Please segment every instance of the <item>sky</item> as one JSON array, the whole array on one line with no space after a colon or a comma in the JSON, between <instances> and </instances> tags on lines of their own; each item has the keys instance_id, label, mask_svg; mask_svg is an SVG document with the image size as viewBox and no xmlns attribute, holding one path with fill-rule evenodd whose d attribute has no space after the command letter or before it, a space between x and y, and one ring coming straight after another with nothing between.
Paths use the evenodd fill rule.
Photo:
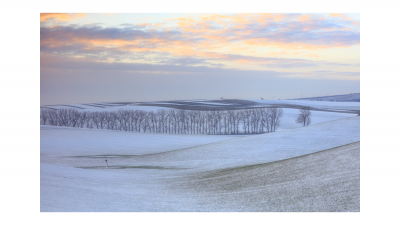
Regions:
<instances>
[{"instance_id":1,"label":"sky","mask_svg":"<svg viewBox=\"0 0 400 225\"><path fill-rule=\"evenodd\" d=\"M102 102L135 101L148 101L233 98L242 99L284 99L353 93L360 92L360 14L321 13L309 14L254 13L204 14L182 13L176 14L148 13L119 14L69 13L40 13L40 91L41 105Z\"/></svg>"}]
</instances>

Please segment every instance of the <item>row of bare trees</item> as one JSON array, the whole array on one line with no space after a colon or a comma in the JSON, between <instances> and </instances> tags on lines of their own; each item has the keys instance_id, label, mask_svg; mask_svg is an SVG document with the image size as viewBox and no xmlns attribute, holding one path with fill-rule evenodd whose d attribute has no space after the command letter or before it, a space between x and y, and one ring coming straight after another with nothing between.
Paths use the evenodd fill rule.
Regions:
<instances>
[{"instance_id":1,"label":"row of bare trees","mask_svg":"<svg viewBox=\"0 0 400 225\"><path fill-rule=\"evenodd\" d=\"M151 111L135 110L120 110L113 112L106 111L96 112L81 112L75 109L61 109L57 110L45 109L41 109L40 118L41 125L63 126L96 129L104 129L126 131L156 133L183 134L249 134L270 132L274 132L280 125L280 120L283 114L283 110L279 108L259 108L257 109L231 110L223 111L207 111L164 109L160 109L155 112Z\"/></svg>"}]
</instances>

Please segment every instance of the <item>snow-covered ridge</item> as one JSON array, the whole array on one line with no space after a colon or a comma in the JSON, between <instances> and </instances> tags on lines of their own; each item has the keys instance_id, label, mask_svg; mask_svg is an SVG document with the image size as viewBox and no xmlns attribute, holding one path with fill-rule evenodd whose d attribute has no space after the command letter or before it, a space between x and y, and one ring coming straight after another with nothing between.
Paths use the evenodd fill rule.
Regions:
<instances>
[{"instance_id":1,"label":"snow-covered ridge","mask_svg":"<svg viewBox=\"0 0 400 225\"><path fill-rule=\"evenodd\" d=\"M289 108L298 109L304 107L310 107L314 110L335 112L350 113L358 114L360 110L360 102L338 102L324 101L292 100L249 100L227 99L222 100L204 100L166 101L148 102L114 103L102 103L55 105L41 106L41 109L51 109L56 110L64 108L69 109L75 109L79 111L107 111L132 110L156 111L159 109L171 109L198 110L233 110L257 108L272 107Z\"/></svg>"},{"instance_id":2,"label":"snow-covered ridge","mask_svg":"<svg viewBox=\"0 0 400 225\"><path fill-rule=\"evenodd\" d=\"M360 102L360 93L351 93L349 94L339 95L323 96L313 97L303 98L291 99L294 100L302 100L321 101L326 101L345 102Z\"/></svg>"}]
</instances>

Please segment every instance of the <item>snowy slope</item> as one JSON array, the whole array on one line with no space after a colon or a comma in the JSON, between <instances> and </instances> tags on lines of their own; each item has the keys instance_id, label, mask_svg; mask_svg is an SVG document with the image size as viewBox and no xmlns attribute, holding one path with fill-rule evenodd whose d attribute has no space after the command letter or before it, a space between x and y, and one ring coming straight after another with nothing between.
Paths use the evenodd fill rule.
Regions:
<instances>
[{"instance_id":1,"label":"snowy slope","mask_svg":"<svg viewBox=\"0 0 400 225\"><path fill-rule=\"evenodd\" d=\"M114 173L109 170L86 170L49 164L41 162L41 211L145 211L149 212L164 211L280 211L360 211L360 166L359 143L352 144L300 157L272 163L262 164L196 173L188 176L176 176L174 171L144 170L127 173Z\"/></svg>"},{"instance_id":2,"label":"snowy slope","mask_svg":"<svg viewBox=\"0 0 400 225\"><path fill-rule=\"evenodd\" d=\"M164 183L160 182L165 177L172 173L161 173L156 170L142 170L130 171L130 173L122 173L109 170L89 170L51 164L45 163L41 163L40 174L40 208L41 212L110 212L128 211L132 212L181 211L193 204L193 202L188 202L185 195L169 195Z\"/></svg>"},{"instance_id":3,"label":"snowy slope","mask_svg":"<svg viewBox=\"0 0 400 225\"><path fill-rule=\"evenodd\" d=\"M269 163L257 164L241 167L235 167L198 173L183 179L176 179L174 190L198 196L196 204L209 207L209 211L292 211L296 212L307 211L360 211L360 142L350 144L307 155Z\"/></svg>"},{"instance_id":4,"label":"snowy slope","mask_svg":"<svg viewBox=\"0 0 400 225\"><path fill-rule=\"evenodd\" d=\"M299 179L282 183L277 182L271 188L275 189L270 198L265 198L265 190L255 188L250 195L240 195L240 189L220 193L220 188L230 181L223 178L214 180L214 188L204 188L202 192L192 186L191 181L198 182L199 177L221 170L241 167L287 159L359 141L360 137L359 117L352 117L301 128L292 129L273 133L243 137L239 136L218 136L170 135L70 129L51 129L44 127L41 131L41 211L227 211L269 211L290 211L299 209L293 201L279 201L285 196L281 193L294 193L297 187L307 184L308 179L314 179L313 183L309 183L306 190L297 195L305 201L322 202L320 207L314 204L302 210L327 211L357 211L357 207L348 207L338 202L334 202L330 205L318 193L329 187L334 191L324 192L336 199L347 198L346 195L338 195L335 191L338 187L344 194L352 191L353 201L357 205L357 173L343 177L342 173L352 173L345 168L332 166L338 169L319 178L314 171L322 171L318 166L309 173L305 170L301 170ZM339 153L335 159L358 161L357 157L349 158ZM287 170L287 175L307 165L297 162L297 167ZM245 182L254 187L261 186L257 183ZM316 164L325 168L326 164L322 161ZM248 174L239 174L238 177L244 179ZM307 198L307 191L315 194ZM266 203L262 208L254 204ZM108 159L109 167L105 165L104 159ZM327 183L323 180L328 179L332 180ZM265 173L263 166L260 172ZM325 160L330 158L324 155ZM314 159L315 163L320 159ZM232 199L228 205L228 199Z\"/></svg>"}]
</instances>

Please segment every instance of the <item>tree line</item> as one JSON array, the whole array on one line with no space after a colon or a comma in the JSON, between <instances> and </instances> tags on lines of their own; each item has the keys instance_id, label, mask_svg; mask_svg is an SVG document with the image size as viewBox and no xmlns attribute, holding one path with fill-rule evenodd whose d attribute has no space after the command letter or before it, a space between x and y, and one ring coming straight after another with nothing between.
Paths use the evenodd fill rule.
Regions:
<instances>
[{"instance_id":1,"label":"tree line","mask_svg":"<svg viewBox=\"0 0 400 225\"><path fill-rule=\"evenodd\" d=\"M208 111L165 109L159 109L155 112L151 111L135 110L101 111L90 112L86 111L81 112L75 109L61 109L57 110L47 109L41 109L40 116L40 124L45 125L75 127L79 128L102 129L125 131L155 133L182 134L205 134L209 135L224 134L251 134L271 132L275 132L279 125L284 111L280 108L259 108L255 109L232 110L220 111Z\"/></svg>"}]
</instances>

